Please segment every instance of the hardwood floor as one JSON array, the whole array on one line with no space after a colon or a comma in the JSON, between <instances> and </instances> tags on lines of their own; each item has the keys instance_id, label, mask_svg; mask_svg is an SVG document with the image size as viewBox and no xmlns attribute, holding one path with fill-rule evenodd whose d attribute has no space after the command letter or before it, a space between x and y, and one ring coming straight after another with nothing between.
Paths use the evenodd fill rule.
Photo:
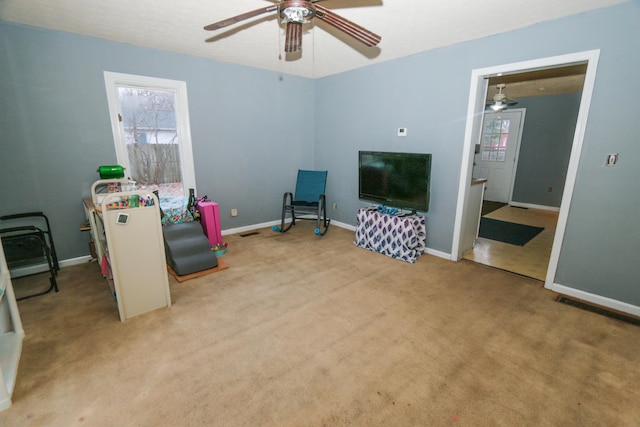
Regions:
<instances>
[{"instance_id":1,"label":"hardwood floor","mask_svg":"<svg viewBox=\"0 0 640 427\"><path fill-rule=\"evenodd\" d=\"M558 212L530 208L526 209L513 207L507 205L486 215L489 218L534 226L543 227L543 231L522 247L479 237L474 247L463 254L463 258L469 260L516 273L543 281L545 280L558 218Z\"/></svg>"}]
</instances>

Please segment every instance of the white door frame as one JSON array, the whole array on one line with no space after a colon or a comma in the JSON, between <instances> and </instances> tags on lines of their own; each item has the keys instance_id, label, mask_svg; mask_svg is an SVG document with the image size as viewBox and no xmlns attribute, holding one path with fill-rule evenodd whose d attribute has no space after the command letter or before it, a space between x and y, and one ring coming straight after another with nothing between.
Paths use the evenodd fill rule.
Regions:
<instances>
[{"instance_id":1,"label":"white door frame","mask_svg":"<svg viewBox=\"0 0 640 427\"><path fill-rule=\"evenodd\" d=\"M180 138L180 157L182 178L185 196L188 196L188 189L193 188L197 195L193 156L186 82L159 78L104 71L105 85L117 160L123 166L128 167L128 156L121 124L117 117L121 114L117 87L120 85L145 89L151 88L175 93L176 105L177 130Z\"/></svg>"},{"instance_id":2,"label":"white door frame","mask_svg":"<svg viewBox=\"0 0 640 427\"><path fill-rule=\"evenodd\" d=\"M600 50L587 51L473 70L471 76L470 92L464 141L452 246L451 259L458 262L462 257L461 250L462 221L467 208L475 143L479 140L481 129L481 120L484 109L486 94L486 78L492 77L506 73L510 74L544 68L551 68L578 63L587 63L587 68L573 141L555 236L544 287L553 290L555 277L567 222L568 214L576 179L595 79Z\"/></svg>"},{"instance_id":3,"label":"white door frame","mask_svg":"<svg viewBox=\"0 0 640 427\"><path fill-rule=\"evenodd\" d=\"M515 109L508 109L514 111L521 111L521 119L519 133L517 138L517 142L513 168L511 177L510 188L509 192L508 203L511 204L513 200L513 194L516 176L517 174L517 168L519 160L520 151L522 139L526 116L526 108L519 108Z\"/></svg>"}]
</instances>

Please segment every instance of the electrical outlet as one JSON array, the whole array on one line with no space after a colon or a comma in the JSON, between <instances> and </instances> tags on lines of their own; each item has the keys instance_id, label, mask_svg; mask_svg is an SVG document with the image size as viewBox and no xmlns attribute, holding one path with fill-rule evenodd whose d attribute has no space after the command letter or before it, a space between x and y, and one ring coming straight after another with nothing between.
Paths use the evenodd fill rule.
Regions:
<instances>
[{"instance_id":1,"label":"electrical outlet","mask_svg":"<svg viewBox=\"0 0 640 427\"><path fill-rule=\"evenodd\" d=\"M339 210L338 209L337 203L334 203L333 206L333 210L335 211Z\"/></svg>"},{"instance_id":2,"label":"electrical outlet","mask_svg":"<svg viewBox=\"0 0 640 427\"><path fill-rule=\"evenodd\" d=\"M238 215L238 210L236 209L231 209L231 216L234 217Z\"/></svg>"},{"instance_id":3,"label":"electrical outlet","mask_svg":"<svg viewBox=\"0 0 640 427\"><path fill-rule=\"evenodd\" d=\"M616 154L609 154L607 157L606 162L606 166L613 166L617 163L618 159L618 153L614 153Z\"/></svg>"}]
</instances>

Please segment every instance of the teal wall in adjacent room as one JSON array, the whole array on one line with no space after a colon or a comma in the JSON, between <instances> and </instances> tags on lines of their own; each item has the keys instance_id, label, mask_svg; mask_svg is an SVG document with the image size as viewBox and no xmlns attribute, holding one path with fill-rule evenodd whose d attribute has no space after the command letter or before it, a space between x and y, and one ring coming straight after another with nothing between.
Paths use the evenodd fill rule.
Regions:
<instances>
[{"instance_id":1,"label":"teal wall in adjacent room","mask_svg":"<svg viewBox=\"0 0 640 427\"><path fill-rule=\"evenodd\" d=\"M87 238L77 230L83 215L80 201L96 178L96 166L115 162L103 77L103 70L187 81L198 192L220 202L223 230L277 220L283 191L292 189L297 168L328 169L328 203L339 205L330 215L337 221L355 226L355 212L366 203L357 200L357 151L363 149L433 153L430 211L426 215L429 250L451 253L471 75L474 69L596 49L601 50L596 79L556 282L640 307L638 276L640 221L634 213L640 211L640 121L636 119L640 85L635 72L640 66L639 31L640 2L631 2L453 46L398 59L315 80L91 38L0 22L1 155L0 160L0 214L37 209L46 211L51 217L61 259L88 255ZM618 165L613 168L603 166L607 153L620 153ZM232 219L225 212L236 207L241 215ZM408 128L407 137L397 137L398 127Z\"/></svg>"},{"instance_id":2,"label":"teal wall in adjacent room","mask_svg":"<svg viewBox=\"0 0 640 427\"><path fill-rule=\"evenodd\" d=\"M512 199L515 202L549 208L560 208L576 126L581 97L581 93L572 93L547 96L524 97L519 99L517 107L526 109L525 120L520 147Z\"/></svg>"}]
</instances>

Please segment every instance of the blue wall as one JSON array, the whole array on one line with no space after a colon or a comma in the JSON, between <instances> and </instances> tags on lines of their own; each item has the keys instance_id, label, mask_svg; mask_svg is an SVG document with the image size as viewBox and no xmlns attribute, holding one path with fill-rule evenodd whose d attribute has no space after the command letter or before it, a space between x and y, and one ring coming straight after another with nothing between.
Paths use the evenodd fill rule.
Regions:
<instances>
[{"instance_id":1,"label":"blue wall","mask_svg":"<svg viewBox=\"0 0 640 427\"><path fill-rule=\"evenodd\" d=\"M428 229L427 245L430 249L451 253L467 106L472 70L546 57L600 49L600 58L583 148L555 283L640 306L640 250L640 221L636 213L640 211L640 122L637 118L637 101L640 97L640 81L637 77L640 61L639 39L640 2L632 1L623 4L404 58L320 79L316 83L316 119L315 158L317 167L330 169L334 178L330 183L330 192L340 208L335 216L341 221L351 222L362 203L357 200L357 150L364 149L433 153L431 207L426 217ZM613 168L603 166L607 153L620 153L620 162ZM396 136L398 126L409 128L407 137Z\"/></svg>"},{"instance_id":2,"label":"blue wall","mask_svg":"<svg viewBox=\"0 0 640 427\"><path fill-rule=\"evenodd\" d=\"M512 201L534 205L560 208L574 136L580 103L581 93L572 93L547 96L523 97L518 100L517 108L526 108L526 113L513 192Z\"/></svg>"},{"instance_id":3,"label":"blue wall","mask_svg":"<svg viewBox=\"0 0 640 427\"><path fill-rule=\"evenodd\" d=\"M430 210L426 216L427 228L427 247L448 253L451 249L459 177L471 70L467 63L468 59L457 55L454 48L436 51L380 64L318 80L316 84L316 167L330 170L333 176L329 183L329 192L338 204L339 210L333 214L339 221L352 223L358 209L368 204L358 201L357 154L358 150L370 150L432 153ZM407 136L397 137L397 130L400 126L408 129ZM440 84L441 79L464 82L460 84Z\"/></svg>"},{"instance_id":4,"label":"blue wall","mask_svg":"<svg viewBox=\"0 0 640 427\"><path fill-rule=\"evenodd\" d=\"M87 255L87 238L77 230L83 216L80 201L96 176L95 167L115 161L103 79L103 70L187 81L198 191L220 202L224 230L278 219L282 192L291 188L298 167L328 168L328 204L338 203L333 219L354 225L356 210L364 204L357 199L357 150L366 149L433 153L431 206L427 218L429 249L449 253L451 249L471 73L473 69L595 49L601 52L589 118L556 281L561 284L640 306L638 274L640 231L640 171L640 121L636 118L640 87L636 74L640 66L639 38L640 2L632 1L620 5L318 79L311 80L199 58L0 22L0 104L1 108L0 213L41 208L51 215L61 258ZM620 153L619 164L613 168L603 166L607 153ZM396 128L408 127L408 135L399 139ZM233 219L224 213L238 207L240 215Z\"/></svg>"},{"instance_id":5,"label":"blue wall","mask_svg":"<svg viewBox=\"0 0 640 427\"><path fill-rule=\"evenodd\" d=\"M38 210L42 210L50 217L59 257L65 259L87 255L89 235L78 230L84 216L81 199L89 195L90 184L98 179L97 166L116 162L103 73L107 71L143 75L185 81L187 85L192 139L198 195L206 195L220 204L223 230L269 221L279 217L282 192L292 189L298 168L313 168L313 138L314 84L313 80L157 50L143 48L71 34L11 24L0 21L0 125L1 133L0 180L0 214ZM231 207L239 210L236 218L229 215Z\"/></svg>"}]
</instances>

